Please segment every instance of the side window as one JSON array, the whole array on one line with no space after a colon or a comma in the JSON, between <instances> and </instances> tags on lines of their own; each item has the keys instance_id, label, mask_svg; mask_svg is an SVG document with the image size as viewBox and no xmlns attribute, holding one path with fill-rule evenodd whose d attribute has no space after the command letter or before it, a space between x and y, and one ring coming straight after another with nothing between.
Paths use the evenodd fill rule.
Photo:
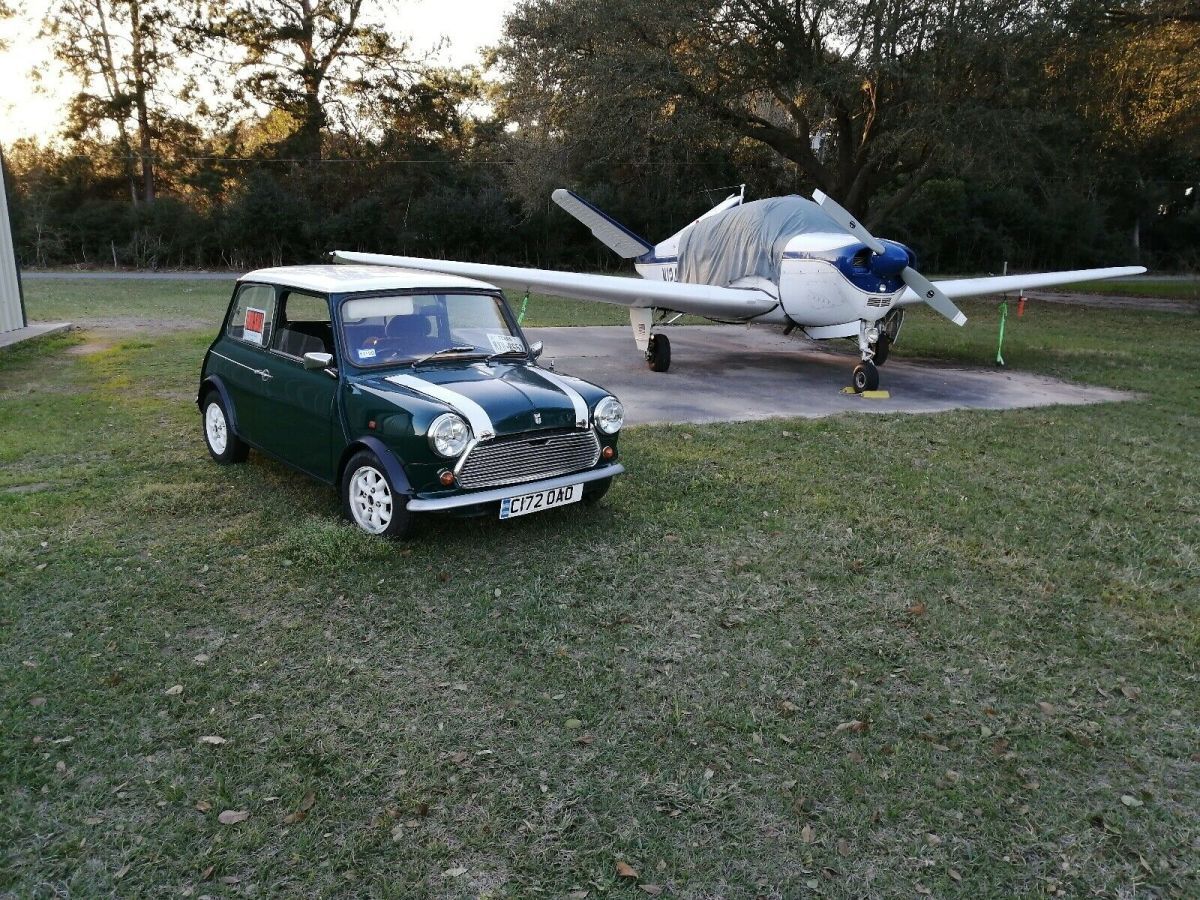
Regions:
<instances>
[{"instance_id":1,"label":"side window","mask_svg":"<svg viewBox=\"0 0 1200 900\"><path fill-rule=\"evenodd\" d=\"M279 325L273 345L274 350L300 360L308 352L334 353L334 349L328 299L322 296L293 291L283 293L281 300L282 305Z\"/></svg>"},{"instance_id":2,"label":"side window","mask_svg":"<svg viewBox=\"0 0 1200 900\"><path fill-rule=\"evenodd\" d=\"M236 298L234 311L228 323L228 334L233 338L264 347L270 345L272 328L275 311L275 291L272 286L248 284L241 286Z\"/></svg>"}]
</instances>

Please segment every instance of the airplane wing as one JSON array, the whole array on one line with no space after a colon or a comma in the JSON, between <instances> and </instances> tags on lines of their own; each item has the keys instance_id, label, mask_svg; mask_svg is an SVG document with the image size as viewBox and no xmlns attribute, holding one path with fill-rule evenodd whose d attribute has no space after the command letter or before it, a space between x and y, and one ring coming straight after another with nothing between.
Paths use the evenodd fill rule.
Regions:
<instances>
[{"instance_id":1,"label":"airplane wing","mask_svg":"<svg viewBox=\"0 0 1200 900\"><path fill-rule=\"evenodd\" d=\"M976 296L1011 292L1142 274L1147 271L1145 267L1133 266L1020 275L945 280L934 282L945 295L951 298ZM912 305L924 302L923 298L907 287L895 305Z\"/></svg>"},{"instance_id":2,"label":"airplane wing","mask_svg":"<svg viewBox=\"0 0 1200 900\"><path fill-rule=\"evenodd\" d=\"M638 278L598 275L354 252L334 251L333 261L340 263L378 265L421 270L474 278L517 292L534 291L575 299L604 302L627 307L665 309L709 318L747 320L768 312L778 306L778 301L765 291L672 282L654 282Z\"/></svg>"}]
</instances>

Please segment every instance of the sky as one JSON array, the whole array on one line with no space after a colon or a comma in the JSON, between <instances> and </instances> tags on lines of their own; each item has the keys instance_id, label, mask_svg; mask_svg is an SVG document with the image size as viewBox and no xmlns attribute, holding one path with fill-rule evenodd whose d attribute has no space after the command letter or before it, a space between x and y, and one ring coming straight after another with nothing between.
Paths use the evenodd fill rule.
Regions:
<instances>
[{"instance_id":1,"label":"sky","mask_svg":"<svg viewBox=\"0 0 1200 900\"><path fill-rule=\"evenodd\" d=\"M0 24L0 42L7 41L10 49L0 52L0 145L25 136L48 140L59 130L66 101L79 87L53 59L46 43L37 38L41 20L50 5L49 0L15 0L24 12L23 17ZM408 37L416 51L430 50L444 38L448 43L437 59L446 64L463 65L475 62L480 48L493 43L498 39L504 14L515 4L515 0L397 0L400 13L395 30L398 36Z\"/></svg>"}]
</instances>

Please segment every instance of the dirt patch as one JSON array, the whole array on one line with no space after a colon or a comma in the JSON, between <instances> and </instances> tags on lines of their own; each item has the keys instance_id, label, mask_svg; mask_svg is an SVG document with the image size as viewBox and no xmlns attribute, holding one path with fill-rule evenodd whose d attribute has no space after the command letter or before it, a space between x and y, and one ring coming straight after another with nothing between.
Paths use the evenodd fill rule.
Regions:
<instances>
[{"instance_id":1,"label":"dirt patch","mask_svg":"<svg viewBox=\"0 0 1200 900\"><path fill-rule=\"evenodd\" d=\"M77 317L72 320L74 325L90 331L107 332L122 336L145 336L171 332L206 329L212 329L216 327L211 319L168 317L119 316L115 317Z\"/></svg>"},{"instance_id":2,"label":"dirt patch","mask_svg":"<svg viewBox=\"0 0 1200 900\"><path fill-rule=\"evenodd\" d=\"M1076 306L1084 306L1105 309L1127 309L1158 312L1200 313L1200 304L1192 302L1146 297L1117 296L1081 293L1062 293L1035 291L1027 291L1025 296L1034 301Z\"/></svg>"},{"instance_id":3,"label":"dirt patch","mask_svg":"<svg viewBox=\"0 0 1200 900\"><path fill-rule=\"evenodd\" d=\"M105 341L89 341L69 348L65 351L67 355L76 356L86 356L96 354L102 352L111 348L112 344Z\"/></svg>"},{"instance_id":4,"label":"dirt patch","mask_svg":"<svg viewBox=\"0 0 1200 900\"><path fill-rule=\"evenodd\" d=\"M4 488L4 493L15 494L25 494L41 492L53 488L52 483L38 482L32 483L14 485Z\"/></svg>"}]
</instances>

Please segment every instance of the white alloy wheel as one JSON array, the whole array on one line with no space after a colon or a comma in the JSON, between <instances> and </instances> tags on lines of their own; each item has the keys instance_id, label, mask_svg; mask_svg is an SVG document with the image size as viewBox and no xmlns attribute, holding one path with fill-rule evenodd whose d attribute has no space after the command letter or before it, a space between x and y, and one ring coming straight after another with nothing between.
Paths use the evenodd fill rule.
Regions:
<instances>
[{"instance_id":1,"label":"white alloy wheel","mask_svg":"<svg viewBox=\"0 0 1200 900\"><path fill-rule=\"evenodd\" d=\"M225 414L219 403L212 401L207 406L205 412L205 432L208 443L213 454L219 456L225 453L229 443L228 426Z\"/></svg>"},{"instance_id":2,"label":"white alloy wheel","mask_svg":"<svg viewBox=\"0 0 1200 900\"><path fill-rule=\"evenodd\" d=\"M355 522L364 530L372 534L381 534L388 528L393 516L393 496L386 479L380 471L372 466L363 466L355 470L349 485L349 506Z\"/></svg>"}]
</instances>

